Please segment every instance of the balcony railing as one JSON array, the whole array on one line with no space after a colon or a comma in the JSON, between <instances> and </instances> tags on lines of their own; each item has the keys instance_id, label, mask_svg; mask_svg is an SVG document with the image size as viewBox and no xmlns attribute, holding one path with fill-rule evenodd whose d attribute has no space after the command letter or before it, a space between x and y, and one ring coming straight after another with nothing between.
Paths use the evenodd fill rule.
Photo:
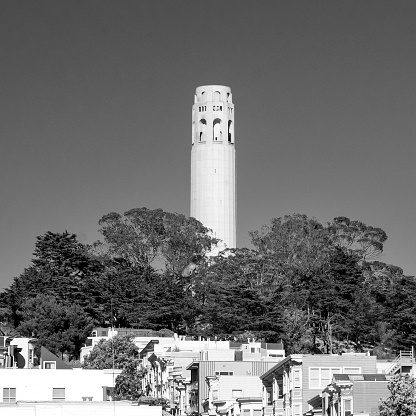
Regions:
<instances>
[{"instance_id":1,"label":"balcony railing","mask_svg":"<svg viewBox=\"0 0 416 416\"><path fill-rule=\"evenodd\" d=\"M415 362L413 352L413 350L409 351L400 351L400 353L386 369L385 372L387 374L393 374L399 370L400 370L402 365L407 364L407 365L412 364Z\"/></svg>"}]
</instances>

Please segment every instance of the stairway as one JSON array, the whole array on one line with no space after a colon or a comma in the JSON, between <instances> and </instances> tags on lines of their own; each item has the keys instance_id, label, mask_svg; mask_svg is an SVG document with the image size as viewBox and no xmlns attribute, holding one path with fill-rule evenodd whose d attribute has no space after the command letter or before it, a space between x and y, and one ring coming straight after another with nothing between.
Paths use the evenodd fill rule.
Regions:
<instances>
[{"instance_id":1,"label":"stairway","mask_svg":"<svg viewBox=\"0 0 416 416\"><path fill-rule=\"evenodd\" d=\"M391 375L402 372L401 369L402 371L403 366L412 366L414 362L414 358L413 349L409 351L400 351L399 355L395 358L391 364L386 368L385 373L387 375Z\"/></svg>"}]
</instances>

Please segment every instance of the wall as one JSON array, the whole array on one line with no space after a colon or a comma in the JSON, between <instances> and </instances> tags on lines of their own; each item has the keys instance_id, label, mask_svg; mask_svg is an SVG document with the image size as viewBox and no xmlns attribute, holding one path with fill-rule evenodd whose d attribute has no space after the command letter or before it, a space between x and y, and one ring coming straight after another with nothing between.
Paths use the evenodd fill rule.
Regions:
<instances>
[{"instance_id":1,"label":"wall","mask_svg":"<svg viewBox=\"0 0 416 416\"><path fill-rule=\"evenodd\" d=\"M367 413L371 415L369 416L374 416L378 415L378 403L380 399L385 399L391 395L387 387L388 381L354 381L353 388L353 413L356 414L363 413Z\"/></svg>"},{"instance_id":2,"label":"wall","mask_svg":"<svg viewBox=\"0 0 416 416\"><path fill-rule=\"evenodd\" d=\"M32 354L32 358L33 356L34 346L31 341L33 340L29 338L15 338L11 341L10 345L16 346L22 349L18 356L18 360L17 364L18 368L30 368L33 366L33 362L30 362L29 358Z\"/></svg>"},{"instance_id":3,"label":"wall","mask_svg":"<svg viewBox=\"0 0 416 416\"><path fill-rule=\"evenodd\" d=\"M311 389L309 386L309 369L312 367L360 367L361 369L360 374L376 374L376 357L363 354L324 355L318 354L314 355L303 355L302 374L302 408L305 413L309 407L307 402L313 397L322 392L323 388L319 389Z\"/></svg>"},{"instance_id":4,"label":"wall","mask_svg":"<svg viewBox=\"0 0 416 416\"><path fill-rule=\"evenodd\" d=\"M232 394L232 390L242 390L242 397L256 397L260 398L262 395L262 382L258 376L220 376L219 381L219 398L229 400L233 399Z\"/></svg>"},{"instance_id":5,"label":"wall","mask_svg":"<svg viewBox=\"0 0 416 416\"><path fill-rule=\"evenodd\" d=\"M200 351L200 360L203 361L233 361L235 356L235 351L233 350L227 349L221 350L213 349L211 350L204 350Z\"/></svg>"},{"instance_id":6,"label":"wall","mask_svg":"<svg viewBox=\"0 0 416 416\"><path fill-rule=\"evenodd\" d=\"M16 388L16 400L19 401L47 401L52 400L52 394L53 388L65 388L65 401L82 401L82 397L92 397L92 401L103 401L103 386L113 387L113 377L112 370L90 370L76 369L72 370L20 369L0 369L0 394L2 394L4 388ZM115 370L114 380L120 372L120 370ZM0 404L3 400L3 396L0 396Z\"/></svg>"},{"instance_id":7,"label":"wall","mask_svg":"<svg viewBox=\"0 0 416 416\"><path fill-rule=\"evenodd\" d=\"M0 404L0 414L7 416L75 416L89 416L93 415L106 416L162 416L162 408L157 406L141 406L133 405L129 402L108 402L96 403L92 402L70 403L64 403L42 402L40 403L34 403Z\"/></svg>"},{"instance_id":8,"label":"wall","mask_svg":"<svg viewBox=\"0 0 416 416\"><path fill-rule=\"evenodd\" d=\"M230 341L202 340L175 340L174 345L181 351L200 351L204 349L211 350L216 350L214 349L223 350L230 350Z\"/></svg>"},{"instance_id":9,"label":"wall","mask_svg":"<svg viewBox=\"0 0 416 416\"><path fill-rule=\"evenodd\" d=\"M198 377L199 389L198 393L199 399L199 411L202 412L201 402L208 397L208 386L206 382L206 376L215 376L215 372L222 372L226 371L233 372L235 376L252 376L259 377L275 365L275 362L257 361L253 362L243 361L201 361L199 364Z\"/></svg>"}]
</instances>

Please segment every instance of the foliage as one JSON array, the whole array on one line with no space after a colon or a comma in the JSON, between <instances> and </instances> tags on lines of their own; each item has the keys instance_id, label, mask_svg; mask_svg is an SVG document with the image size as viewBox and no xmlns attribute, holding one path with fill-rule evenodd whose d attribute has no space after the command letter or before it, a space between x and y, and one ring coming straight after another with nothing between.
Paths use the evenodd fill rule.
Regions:
<instances>
[{"instance_id":1,"label":"foliage","mask_svg":"<svg viewBox=\"0 0 416 416\"><path fill-rule=\"evenodd\" d=\"M113 400L126 400L137 401L141 397L143 393L142 388L142 380L145 374L146 374L146 370L142 368L138 368L133 362L131 362L124 367L121 373L117 377L115 382L115 386L113 394Z\"/></svg>"},{"instance_id":2,"label":"foliage","mask_svg":"<svg viewBox=\"0 0 416 416\"><path fill-rule=\"evenodd\" d=\"M372 350L381 357L393 354L400 349L409 349L416 341L416 279L405 275L401 268L378 261L388 237L383 230L345 217L338 217L326 225L304 215L296 214L273 219L259 230L250 232L253 248L230 249L215 257L206 255L217 242L208 229L195 219L157 209L135 208L122 214L109 213L98 221L104 240L87 247L78 242L74 234L48 232L37 238L33 262L0 295L0 323L9 333L36 334L55 352L67 353L76 358L81 343L85 338L91 325L147 328L169 334L177 333L234 340L253 338L267 342L284 341L287 353L303 352L326 353ZM117 341L114 346L100 344L86 361L87 368L111 368ZM131 351L135 368L137 354ZM125 376L132 377L126 368Z\"/></svg>"},{"instance_id":3,"label":"foliage","mask_svg":"<svg viewBox=\"0 0 416 416\"><path fill-rule=\"evenodd\" d=\"M30 267L26 268L20 276L14 278L13 283L2 293L0 302L10 310L10 321L16 327L20 324L23 316L21 308L25 301L33 298L40 294L53 297L63 302L76 303L82 306L88 305L89 301L88 296L84 289L84 280L100 271L102 265L90 256L86 247L77 241L76 236L67 232L61 233L48 232L37 238L35 256Z\"/></svg>"},{"instance_id":4,"label":"foliage","mask_svg":"<svg viewBox=\"0 0 416 416\"><path fill-rule=\"evenodd\" d=\"M387 235L382 229L369 226L359 221L352 221L346 217L336 217L328 227L332 243L337 247L345 249L348 253L352 253L359 257L362 260L374 259L382 253L384 243L387 239Z\"/></svg>"},{"instance_id":5,"label":"foliage","mask_svg":"<svg viewBox=\"0 0 416 416\"><path fill-rule=\"evenodd\" d=\"M84 360L82 367L85 369L122 369L122 373L117 376L113 396L114 400L138 400L142 394L141 381L147 371L140 366L139 349L133 342L134 336L130 335L117 335L107 340L102 339L96 344L91 352Z\"/></svg>"},{"instance_id":6,"label":"foliage","mask_svg":"<svg viewBox=\"0 0 416 416\"><path fill-rule=\"evenodd\" d=\"M139 400L139 404L143 404L151 406L162 406L162 409L165 410L170 406L170 402L168 399L160 397L142 396Z\"/></svg>"},{"instance_id":7,"label":"foliage","mask_svg":"<svg viewBox=\"0 0 416 416\"><path fill-rule=\"evenodd\" d=\"M102 217L98 223L101 227L100 231L103 235L108 248L108 254L113 258L121 257L133 268L147 269L153 262L157 258L163 262L167 270L176 275L181 275L193 263L197 263L218 241L209 235L210 231L194 218L188 218L183 215L174 213L167 213L160 209L152 210L145 208L136 208L125 212L123 216L113 212Z\"/></svg>"},{"instance_id":8,"label":"foliage","mask_svg":"<svg viewBox=\"0 0 416 416\"><path fill-rule=\"evenodd\" d=\"M44 272L49 271L51 275L64 277L73 276L84 276L98 269L99 265L88 256L85 246L78 242L75 234L71 234L66 231L62 233L53 233L49 231L43 235L37 237L34 254L36 258L32 260L34 268L43 270Z\"/></svg>"},{"instance_id":9,"label":"foliage","mask_svg":"<svg viewBox=\"0 0 416 416\"><path fill-rule=\"evenodd\" d=\"M391 396L385 400L382 400L379 404L379 416L412 416L416 414L416 379L412 376L408 374L402 374L396 376L390 380L388 386Z\"/></svg>"},{"instance_id":10,"label":"foliage","mask_svg":"<svg viewBox=\"0 0 416 416\"><path fill-rule=\"evenodd\" d=\"M314 219L309 219L306 215L294 214L296 215L272 219L271 224L263 227L261 231L250 231L252 243L257 249L262 254L270 257L276 267L285 273L290 272L291 275L300 273L304 275L309 275L324 265L331 247L328 243L329 236L324 228L319 222Z\"/></svg>"},{"instance_id":11,"label":"foliage","mask_svg":"<svg viewBox=\"0 0 416 416\"><path fill-rule=\"evenodd\" d=\"M139 348L134 344L132 335L117 335L107 340L102 339L96 344L89 355L84 359L83 368L88 369L124 369L125 367L133 365L138 367L139 363Z\"/></svg>"},{"instance_id":12,"label":"foliage","mask_svg":"<svg viewBox=\"0 0 416 416\"><path fill-rule=\"evenodd\" d=\"M80 349L86 338L93 327L93 321L78 304L69 304L57 301L54 297L45 295L39 295L34 298L26 300L23 304L21 313L22 317L20 325L17 327L17 331L24 336L37 338L40 344L44 346L52 352L61 356L65 353L74 358L79 357Z\"/></svg>"}]
</instances>

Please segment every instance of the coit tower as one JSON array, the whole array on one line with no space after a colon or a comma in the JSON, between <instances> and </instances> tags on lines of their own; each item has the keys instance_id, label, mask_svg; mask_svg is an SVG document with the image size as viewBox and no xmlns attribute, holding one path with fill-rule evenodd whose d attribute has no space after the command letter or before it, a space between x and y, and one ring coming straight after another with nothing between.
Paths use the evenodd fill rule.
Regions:
<instances>
[{"instance_id":1,"label":"coit tower","mask_svg":"<svg viewBox=\"0 0 416 416\"><path fill-rule=\"evenodd\" d=\"M226 248L236 248L236 184L235 161L234 110L231 89L225 86L215 85L197 87L192 110L192 140L191 163L191 204L190 215L200 221L204 226L213 230L213 235L222 240L216 252Z\"/></svg>"}]
</instances>

